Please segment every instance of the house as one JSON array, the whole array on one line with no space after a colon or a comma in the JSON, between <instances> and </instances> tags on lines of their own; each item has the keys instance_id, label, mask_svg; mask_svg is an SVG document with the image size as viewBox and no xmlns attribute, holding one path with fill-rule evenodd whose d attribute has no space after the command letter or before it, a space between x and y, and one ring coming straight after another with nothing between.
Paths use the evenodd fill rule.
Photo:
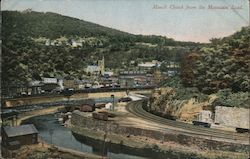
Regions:
<instances>
[{"instance_id":1,"label":"house","mask_svg":"<svg viewBox=\"0 0 250 159\"><path fill-rule=\"evenodd\" d=\"M42 82L45 84L49 83L52 84L50 83L57 84L58 81L57 78L44 78L46 77L42 78L44 80Z\"/></svg>"},{"instance_id":2,"label":"house","mask_svg":"<svg viewBox=\"0 0 250 159\"><path fill-rule=\"evenodd\" d=\"M63 81L62 79L47 77L43 77L42 80L43 86L42 84L41 88L43 91L50 92L54 90L62 90L63 88Z\"/></svg>"},{"instance_id":3,"label":"house","mask_svg":"<svg viewBox=\"0 0 250 159\"><path fill-rule=\"evenodd\" d=\"M104 77L108 77L106 78L113 76L114 74L114 72L110 71L105 71L104 73Z\"/></svg>"},{"instance_id":4,"label":"house","mask_svg":"<svg viewBox=\"0 0 250 159\"><path fill-rule=\"evenodd\" d=\"M50 39L47 39L45 43L46 46L50 46L51 43Z\"/></svg>"},{"instance_id":5,"label":"house","mask_svg":"<svg viewBox=\"0 0 250 159\"><path fill-rule=\"evenodd\" d=\"M41 92L41 88L43 84L42 85L41 81L40 81L34 80L36 81L30 81L28 85L29 85L29 88L31 88L31 94L40 94Z\"/></svg>"},{"instance_id":6,"label":"house","mask_svg":"<svg viewBox=\"0 0 250 159\"><path fill-rule=\"evenodd\" d=\"M154 67L159 67L161 64L162 63L156 60L152 60L152 62L147 62L138 64L138 67L143 70L148 70Z\"/></svg>"},{"instance_id":7,"label":"house","mask_svg":"<svg viewBox=\"0 0 250 159\"><path fill-rule=\"evenodd\" d=\"M34 125L32 124L26 124L28 125L24 125L16 126L15 127L9 126L3 127L2 132L2 146L8 149L13 150L18 149L23 145L27 145L34 144L38 143L38 132Z\"/></svg>"},{"instance_id":8,"label":"house","mask_svg":"<svg viewBox=\"0 0 250 159\"><path fill-rule=\"evenodd\" d=\"M82 45L83 47L82 42L80 42L73 40L72 43L72 47L78 47L78 46L82 47Z\"/></svg>"}]
</instances>

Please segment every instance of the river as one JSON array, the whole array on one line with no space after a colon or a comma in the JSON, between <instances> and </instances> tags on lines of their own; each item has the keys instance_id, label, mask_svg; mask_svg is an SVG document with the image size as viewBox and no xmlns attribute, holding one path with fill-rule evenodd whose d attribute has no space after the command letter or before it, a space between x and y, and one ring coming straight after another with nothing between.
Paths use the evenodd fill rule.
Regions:
<instances>
[{"instance_id":1,"label":"river","mask_svg":"<svg viewBox=\"0 0 250 159\"><path fill-rule=\"evenodd\" d=\"M190 158L194 159L199 157L193 156L187 156L184 154L178 153L172 152L174 151L168 152L161 152L158 150L154 150L150 148L144 149L137 149L119 145L115 144L105 143L102 141L97 140L76 134L75 134L69 129L61 125L58 121L54 114L39 116L31 118L28 120L23 122L23 124L30 124L30 123L34 124L39 132L39 137L45 142L54 144L54 145L83 152L93 153L96 154L106 156L112 159L144 159L148 158L159 159L190 159Z\"/></svg>"}]
</instances>

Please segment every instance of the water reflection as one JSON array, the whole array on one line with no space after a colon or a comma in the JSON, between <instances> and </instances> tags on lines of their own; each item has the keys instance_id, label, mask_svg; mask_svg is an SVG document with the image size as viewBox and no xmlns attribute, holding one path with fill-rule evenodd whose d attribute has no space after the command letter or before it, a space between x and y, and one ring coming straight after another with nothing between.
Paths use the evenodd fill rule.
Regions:
<instances>
[{"instance_id":1,"label":"water reflection","mask_svg":"<svg viewBox=\"0 0 250 159\"><path fill-rule=\"evenodd\" d=\"M156 150L152 150L151 148L145 149L138 149L125 146L121 144L112 144L108 142L104 143L103 141L97 140L83 136L73 133L68 129L60 125L55 116L53 115L46 115L32 118L23 123L33 123L39 131L40 138L48 143L51 143L57 146L73 149L79 151L97 154L103 156L107 156L113 159L144 159L148 158L159 159L179 159L183 159L187 158L188 159L192 158L194 159L198 157L192 156L187 156L183 154L177 154L173 152L160 152Z\"/></svg>"}]
</instances>

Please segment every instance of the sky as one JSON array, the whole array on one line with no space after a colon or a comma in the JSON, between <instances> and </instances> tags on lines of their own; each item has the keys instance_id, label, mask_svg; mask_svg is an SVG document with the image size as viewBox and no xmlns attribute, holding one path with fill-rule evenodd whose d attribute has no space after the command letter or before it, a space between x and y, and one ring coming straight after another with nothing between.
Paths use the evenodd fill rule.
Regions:
<instances>
[{"instance_id":1,"label":"sky","mask_svg":"<svg viewBox=\"0 0 250 159\"><path fill-rule=\"evenodd\" d=\"M157 35L166 36L181 41L207 42L212 38L218 38L230 35L239 30L241 27L249 25L249 9L248 0L1 0L1 10L15 10L22 11L29 8L35 11L44 12L53 12L88 21L123 31L135 34L152 35Z\"/></svg>"}]
</instances>

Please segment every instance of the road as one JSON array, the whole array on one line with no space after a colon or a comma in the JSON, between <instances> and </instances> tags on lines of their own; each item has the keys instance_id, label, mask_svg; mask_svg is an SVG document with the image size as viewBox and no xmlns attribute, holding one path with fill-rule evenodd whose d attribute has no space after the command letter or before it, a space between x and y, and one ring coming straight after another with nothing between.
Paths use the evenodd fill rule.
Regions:
<instances>
[{"instance_id":1,"label":"road","mask_svg":"<svg viewBox=\"0 0 250 159\"><path fill-rule=\"evenodd\" d=\"M233 143L239 143L247 145L249 145L249 134L242 134L216 129L202 127L178 121L171 120L164 118L160 117L150 113L143 109L142 105L142 101L135 101L128 104L126 109L131 113L140 118L147 121L157 123L158 123L160 128L163 124L167 130L173 130L174 132L183 134L188 135L200 137L213 140L230 142Z\"/></svg>"}]
</instances>

